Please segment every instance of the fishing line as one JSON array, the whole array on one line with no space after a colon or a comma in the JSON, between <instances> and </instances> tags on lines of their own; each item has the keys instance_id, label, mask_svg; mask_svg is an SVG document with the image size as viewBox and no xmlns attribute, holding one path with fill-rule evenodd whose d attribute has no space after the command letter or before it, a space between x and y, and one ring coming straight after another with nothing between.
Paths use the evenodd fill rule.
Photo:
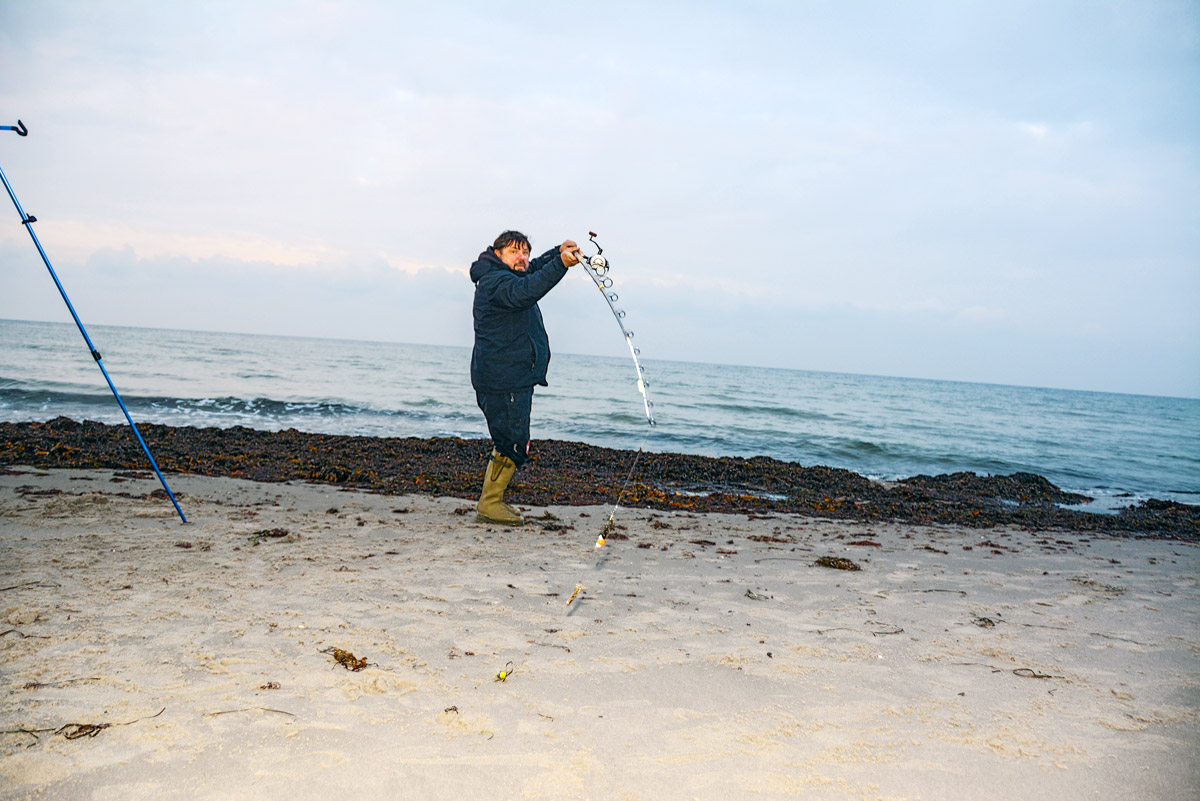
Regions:
<instances>
[{"instance_id":1,"label":"fishing line","mask_svg":"<svg viewBox=\"0 0 1200 801\"><path fill-rule=\"evenodd\" d=\"M636 386L642 398L645 417L650 426L656 425L652 410L654 404L649 398L647 390L648 384L645 380L645 371L639 360L640 349L633 345L634 332L625 325L626 312L616 306L619 296L612 290L613 284L612 278L607 275L610 266L603 254L603 249L596 240L597 233L589 232L591 243L597 247L597 253L589 258L581 258L581 264L603 296L619 326L633 361L637 378ZM617 494L613 507L594 547L597 551L604 546L608 537L615 530L615 515L622 499L631 482L645 445L645 435L642 440L629 471ZM580 582L567 602L567 607L577 598L584 588Z\"/></svg>"}]
</instances>

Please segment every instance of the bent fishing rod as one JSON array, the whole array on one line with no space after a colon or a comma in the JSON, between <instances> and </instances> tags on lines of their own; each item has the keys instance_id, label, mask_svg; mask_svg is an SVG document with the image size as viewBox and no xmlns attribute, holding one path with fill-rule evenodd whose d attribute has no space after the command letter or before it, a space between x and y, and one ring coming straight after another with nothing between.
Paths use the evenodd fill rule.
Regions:
<instances>
[{"instance_id":1,"label":"bent fishing rod","mask_svg":"<svg viewBox=\"0 0 1200 801\"><path fill-rule=\"evenodd\" d=\"M187 523L186 518L120 395L103 363L101 355L95 347L70 300L33 228L33 223L37 221L36 217L27 214L21 206L7 178L0 168L0 177L21 219L21 223L29 233L81 334L95 362L99 368L131 427L135 436L164 489L180 517L182 522ZM16 126L0 126L0 131L11 130L23 137L28 136L28 129L19 119Z\"/></svg>"},{"instance_id":2,"label":"bent fishing rod","mask_svg":"<svg viewBox=\"0 0 1200 801\"><path fill-rule=\"evenodd\" d=\"M612 290L614 281L607 274L610 268L609 262L603 254L603 249L596 240L597 233L589 232L591 243L597 248L597 253L589 257L579 254L581 264L603 296L618 325L631 355L637 378L636 386L642 399L646 422L651 426L657 425L652 410L654 405L647 392L648 383L645 379L645 371L639 359L640 349L633 345L634 332L625 325L626 311L617 307L618 294ZM639 447L625 480L621 486L604 527L597 539L594 548L598 550L604 547L608 536L615 528L615 516L621 500L632 479L644 448ZM567 601L568 608L583 591L583 585L579 582Z\"/></svg>"}]
</instances>

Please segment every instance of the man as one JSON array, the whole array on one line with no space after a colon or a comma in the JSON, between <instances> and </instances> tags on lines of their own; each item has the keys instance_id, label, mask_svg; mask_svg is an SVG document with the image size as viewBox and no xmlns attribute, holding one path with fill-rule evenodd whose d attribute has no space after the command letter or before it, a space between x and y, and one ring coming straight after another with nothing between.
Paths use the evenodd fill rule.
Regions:
<instances>
[{"instance_id":1,"label":"man","mask_svg":"<svg viewBox=\"0 0 1200 801\"><path fill-rule=\"evenodd\" d=\"M515 472L528 459L531 403L535 385L547 386L546 376L550 355L549 342L537 302L562 280L569 267L579 262L577 243L568 240L530 261L530 242L520 231L505 231L474 261L469 272L475 287L473 310L475 341L471 363L471 376L478 403L487 420L493 446L477 508L477 521L516 525L524 522L518 512L503 501L503 494Z\"/></svg>"}]
</instances>

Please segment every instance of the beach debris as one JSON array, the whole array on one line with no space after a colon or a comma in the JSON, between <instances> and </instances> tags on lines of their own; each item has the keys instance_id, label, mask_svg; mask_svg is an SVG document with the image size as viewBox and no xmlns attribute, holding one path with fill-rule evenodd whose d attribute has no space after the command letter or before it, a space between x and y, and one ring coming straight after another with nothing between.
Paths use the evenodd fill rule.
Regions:
<instances>
[{"instance_id":1,"label":"beach debris","mask_svg":"<svg viewBox=\"0 0 1200 801\"><path fill-rule=\"evenodd\" d=\"M262 707L249 707L239 709L227 710L205 713L205 717L255 711L268 712L286 715L292 717L297 717L294 713L288 712L284 710Z\"/></svg>"},{"instance_id":2,"label":"beach debris","mask_svg":"<svg viewBox=\"0 0 1200 801\"><path fill-rule=\"evenodd\" d=\"M862 568L850 559L839 557L824 556L817 559L814 563L817 566L846 571L858 571Z\"/></svg>"},{"instance_id":3,"label":"beach debris","mask_svg":"<svg viewBox=\"0 0 1200 801\"><path fill-rule=\"evenodd\" d=\"M265 684L260 686L259 690L277 690L281 688L280 683L275 681L270 681Z\"/></svg>"},{"instance_id":4,"label":"beach debris","mask_svg":"<svg viewBox=\"0 0 1200 801\"><path fill-rule=\"evenodd\" d=\"M455 705L444 709L444 714L451 714L449 713L459 714L459 708Z\"/></svg>"},{"instance_id":5,"label":"beach debris","mask_svg":"<svg viewBox=\"0 0 1200 801\"><path fill-rule=\"evenodd\" d=\"M570 606L572 602L576 599L583 589L582 584L578 584L572 593L568 600L566 605Z\"/></svg>"},{"instance_id":6,"label":"beach debris","mask_svg":"<svg viewBox=\"0 0 1200 801\"><path fill-rule=\"evenodd\" d=\"M973 623L977 626L983 628L991 628L996 625L996 621L993 619L985 616L973 615Z\"/></svg>"},{"instance_id":7,"label":"beach debris","mask_svg":"<svg viewBox=\"0 0 1200 801\"><path fill-rule=\"evenodd\" d=\"M561 531L571 529L575 529L573 525L562 523L560 518L556 516L547 510L540 516L536 518L532 518L530 521L540 526L543 530L550 531Z\"/></svg>"},{"instance_id":8,"label":"beach debris","mask_svg":"<svg viewBox=\"0 0 1200 801\"><path fill-rule=\"evenodd\" d=\"M111 727L112 724L105 723L101 724L81 724L74 723L70 724L66 724L54 733L60 734L66 739L70 740L85 737L95 737L102 731Z\"/></svg>"},{"instance_id":9,"label":"beach debris","mask_svg":"<svg viewBox=\"0 0 1200 801\"><path fill-rule=\"evenodd\" d=\"M60 584L53 582L35 581L37 580L11 586L0 588L0 592L25 588L61 588Z\"/></svg>"},{"instance_id":10,"label":"beach debris","mask_svg":"<svg viewBox=\"0 0 1200 801\"><path fill-rule=\"evenodd\" d=\"M495 681L502 682L506 682L507 680L515 671L513 667L513 663L510 661L506 664L505 668L496 674Z\"/></svg>"},{"instance_id":11,"label":"beach debris","mask_svg":"<svg viewBox=\"0 0 1200 801\"><path fill-rule=\"evenodd\" d=\"M745 595L749 599L759 601L766 601L771 600L771 596L764 595L756 592L750 589L747 589Z\"/></svg>"},{"instance_id":12,"label":"beach debris","mask_svg":"<svg viewBox=\"0 0 1200 801\"><path fill-rule=\"evenodd\" d=\"M1096 632L1092 632L1091 636L1099 637L1112 640L1130 643L1141 646L1148 646L1152 644L1128 638Z\"/></svg>"},{"instance_id":13,"label":"beach debris","mask_svg":"<svg viewBox=\"0 0 1200 801\"><path fill-rule=\"evenodd\" d=\"M82 682L101 681L103 677L88 677L84 678L77 678L61 680L56 682L46 682L30 681L21 686L23 690L35 690L47 687L64 687L73 683Z\"/></svg>"},{"instance_id":14,"label":"beach debris","mask_svg":"<svg viewBox=\"0 0 1200 801\"><path fill-rule=\"evenodd\" d=\"M1091 578L1084 576L1074 576L1069 580L1083 587L1089 589L1111 596L1118 596L1122 595L1127 591L1123 587L1106 584Z\"/></svg>"},{"instance_id":15,"label":"beach debris","mask_svg":"<svg viewBox=\"0 0 1200 801\"><path fill-rule=\"evenodd\" d=\"M68 723L55 728L33 729L17 729L0 731L0 734L23 734L32 736L36 742L30 744L29 748L41 741L38 734L49 733L62 736L68 740L96 737L101 731L117 726L125 726L158 717L165 712L165 707L156 714L128 721L116 723Z\"/></svg>"},{"instance_id":16,"label":"beach debris","mask_svg":"<svg viewBox=\"0 0 1200 801\"><path fill-rule=\"evenodd\" d=\"M883 548L880 543L867 539L862 540L847 542L847 545L856 546L864 546L868 547Z\"/></svg>"},{"instance_id":17,"label":"beach debris","mask_svg":"<svg viewBox=\"0 0 1200 801\"><path fill-rule=\"evenodd\" d=\"M1065 677L1042 673L1030 668L1019 668L1011 670L1014 675L1025 678L1044 679L1060 679ZM959 662L953 664L965 666L982 666L990 669L992 673L997 673L1008 672L1007 668L997 667L986 663L970 662Z\"/></svg>"},{"instance_id":18,"label":"beach debris","mask_svg":"<svg viewBox=\"0 0 1200 801\"><path fill-rule=\"evenodd\" d=\"M1022 677L1029 678L1042 679L1063 678L1060 676L1053 676L1049 674L1040 673L1030 668L1019 668L1012 670L1013 674Z\"/></svg>"},{"instance_id":19,"label":"beach debris","mask_svg":"<svg viewBox=\"0 0 1200 801\"><path fill-rule=\"evenodd\" d=\"M3 637L9 634L15 633L23 639L35 638L46 639L50 639L50 637L45 635L32 635L26 634L17 629L13 628L0 632L0 637Z\"/></svg>"},{"instance_id":20,"label":"beach debris","mask_svg":"<svg viewBox=\"0 0 1200 801\"><path fill-rule=\"evenodd\" d=\"M366 658L358 658L351 652L335 647L322 649L321 653L330 653L338 664L353 672L357 672L366 668L368 664Z\"/></svg>"},{"instance_id":21,"label":"beach debris","mask_svg":"<svg viewBox=\"0 0 1200 801\"><path fill-rule=\"evenodd\" d=\"M788 544L796 542L795 538L790 535L779 535L778 531L770 535L747 535L746 539L752 541L766 543L775 543Z\"/></svg>"},{"instance_id":22,"label":"beach debris","mask_svg":"<svg viewBox=\"0 0 1200 801\"><path fill-rule=\"evenodd\" d=\"M287 529L281 528L276 528L272 529L266 529L257 531L250 534L248 538L253 546L257 546L262 542L269 539L276 539L286 537L291 533Z\"/></svg>"},{"instance_id":23,"label":"beach debris","mask_svg":"<svg viewBox=\"0 0 1200 801\"><path fill-rule=\"evenodd\" d=\"M44 489L29 485L23 485L14 490L23 497L44 497L61 495L65 494L62 489L54 488L48 488Z\"/></svg>"}]
</instances>

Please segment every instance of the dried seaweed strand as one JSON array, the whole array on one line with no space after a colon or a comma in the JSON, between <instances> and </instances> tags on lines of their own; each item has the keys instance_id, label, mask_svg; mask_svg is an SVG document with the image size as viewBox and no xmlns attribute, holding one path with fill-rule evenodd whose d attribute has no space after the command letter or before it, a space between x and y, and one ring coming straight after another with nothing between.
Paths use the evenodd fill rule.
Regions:
<instances>
[{"instance_id":1,"label":"dried seaweed strand","mask_svg":"<svg viewBox=\"0 0 1200 801\"><path fill-rule=\"evenodd\" d=\"M1060 676L1055 676L1048 674L1040 673L1030 668L1019 668L1013 670L1014 675L1027 678L1043 679L1064 678Z\"/></svg>"},{"instance_id":2,"label":"dried seaweed strand","mask_svg":"<svg viewBox=\"0 0 1200 801\"><path fill-rule=\"evenodd\" d=\"M65 739L72 740L86 737L93 738L106 729L118 726L126 726L146 720L156 718L165 712L165 707L156 714L128 721L115 723L101 723L97 724L85 723L72 723L64 724L56 728L32 729L17 729L0 731L0 734L27 734L33 736L40 741L38 734L46 733L61 734Z\"/></svg>"},{"instance_id":3,"label":"dried seaweed strand","mask_svg":"<svg viewBox=\"0 0 1200 801\"><path fill-rule=\"evenodd\" d=\"M12 633L19 635L23 639L33 638L50 639L50 637L43 635L28 635L14 628L1 632L0 633L0 637L2 637Z\"/></svg>"},{"instance_id":4,"label":"dried seaweed strand","mask_svg":"<svg viewBox=\"0 0 1200 801\"><path fill-rule=\"evenodd\" d=\"M102 677L88 677L84 678L77 678L45 683L33 681L28 682L22 686L22 689L29 690L33 690L48 687L62 687L70 684L79 682L98 681L102 680Z\"/></svg>"},{"instance_id":5,"label":"dried seaweed strand","mask_svg":"<svg viewBox=\"0 0 1200 801\"><path fill-rule=\"evenodd\" d=\"M20 584L2 588L0 588L0 592L28 587L58 588L62 585L53 582L31 581Z\"/></svg>"}]
</instances>

